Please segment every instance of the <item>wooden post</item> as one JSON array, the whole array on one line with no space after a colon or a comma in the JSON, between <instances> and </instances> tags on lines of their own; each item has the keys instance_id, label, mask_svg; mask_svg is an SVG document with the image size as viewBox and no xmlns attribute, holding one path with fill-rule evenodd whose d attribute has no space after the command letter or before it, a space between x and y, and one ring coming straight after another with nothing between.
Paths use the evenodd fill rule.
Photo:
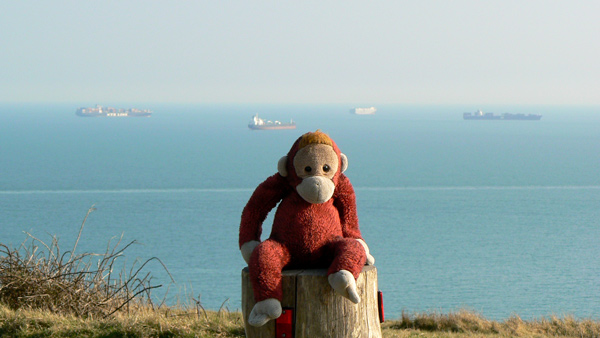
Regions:
<instances>
[{"instance_id":1,"label":"wooden post","mask_svg":"<svg viewBox=\"0 0 600 338\"><path fill-rule=\"evenodd\" d=\"M282 308L294 308L294 338L302 338L325 337L337 338L360 337L378 338L382 337L379 319L377 293L378 289L377 276L377 269L373 266L365 266L357 280L357 287L361 300L360 304L355 304L335 292L328 283L326 269L299 270L286 270L282 273L283 277L283 293ZM251 284L247 267L242 272L242 308L247 338L275 338L275 320L270 321L261 327L257 328L248 324L247 319L255 303Z\"/></svg>"}]
</instances>

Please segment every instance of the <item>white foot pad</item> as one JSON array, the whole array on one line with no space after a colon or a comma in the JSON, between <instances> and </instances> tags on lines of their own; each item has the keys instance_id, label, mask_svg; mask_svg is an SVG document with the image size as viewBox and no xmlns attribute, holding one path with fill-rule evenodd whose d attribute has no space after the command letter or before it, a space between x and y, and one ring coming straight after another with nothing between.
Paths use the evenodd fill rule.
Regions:
<instances>
[{"instance_id":1,"label":"white foot pad","mask_svg":"<svg viewBox=\"0 0 600 338\"><path fill-rule=\"evenodd\" d=\"M259 302L255 304L248 318L248 323L253 326L259 327L265 324L270 320L278 318L282 314L282 309L281 304L279 300L272 298L270 298Z\"/></svg>"},{"instance_id":2,"label":"white foot pad","mask_svg":"<svg viewBox=\"0 0 600 338\"><path fill-rule=\"evenodd\" d=\"M356 282L353 275L349 271L345 270L341 270L328 276L329 283L336 292L356 304L361 301L360 297L357 291Z\"/></svg>"}]
</instances>

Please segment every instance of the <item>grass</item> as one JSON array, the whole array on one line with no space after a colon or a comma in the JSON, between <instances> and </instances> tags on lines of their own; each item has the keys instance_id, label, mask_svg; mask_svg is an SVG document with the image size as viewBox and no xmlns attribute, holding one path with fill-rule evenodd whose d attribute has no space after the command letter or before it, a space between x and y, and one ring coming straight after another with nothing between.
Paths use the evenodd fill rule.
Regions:
<instances>
[{"instance_id":1,"label":"grass","mask_svg":"<svg viewBox=\"0 0 600 338\"><path fill-rule=\"evenodd\" d=\"M142 275L143 269L148 262L159 259L154 257L144 262L136 261L128 271L124 266L116 273L115 268L124 251L136 241L132 241L120 249L122 236L113 246L109 241L105 253L77 253L77 248L87 217L94 210L93 206L88 211L83 221L76 241L71 250L63 252L55 236L49 245L27 232L27 239L16 249L0 243L0 302L13 309L30 308L75 315L81 317L108 317L124 308L139 304L144 300L151 303L150 291L161 285L150 285L151 277L149 273Z\"/></svg>"},{"instance_id":2,"label":"grass","mask_svg":"<svg viewBox=\"0 0 600 338\"><path fill-rule=\"evenodd\" d=\"M463 310L446 314L434 313L419 313L411 314L403 313L400 319L382 323L384 337L453 337L457 338L470 337L580 337L595 338L600 336L600 322L587 319L579 320L570 316L560 317L552 316L526 321L515 315L503 321L495 321L489 320L478 314L470 311Z\"/></svg>"},{"instance_id":3,"label":"grass","mask_svg":"<svg viewBox=\"0 0 600 338\"><path fill-rule=\"evenodd\" d=\"M62 252L57 239L53 237L49 245L28 233L26 241L15 249L0 243L0 337L60 338L83 337L114 338L155 337L245 337L244 326L241 313L222 308L218 311L205 311L199 300L189 296L185 305L168 306L151 302L151 291L161 285L151 285L151 275L141 273L147 263L158 258L152 258L144 262L137 262L127 270L123 267L118 274L113 270L123 253L134 241L119 249L122 240L113 245L109 242L106 251L100 254L76 253L78 243L87 218L95 208L91 207L85 217L72 250ZM464 310L445 314L432 312L426 313L403 313L398 320L389 320L382 324L383 337L491 338L518 337L559 337L600 338L600 321L555 316L526 321L515 315L504 321L489 320L476 313Z\"/></svg>"},{"instance_id":4,"label":"grass","mask_svg":"<svg viewBox=\"0 0 600 338\"><path fill-rule=\"evenodd\" d=\"M199 316L196 311L171 308L152 309L151 307L130 309L130 312L119 312L107 318L82 317L52 312L46 310L26 309L13 310L6 306L0 305L0 337L34 337L38 338L47 337L96 337L111 338L126 337L130 338L139 337L244 337L244 332L241 314L224 311L209 311Z\"/></svg>"},{"instance_id":5,"label":"grass","mask_svg":"<svg viewBox=\"0 0 600 338\"><path fill-rule=\"evenodd\" d=\"M87 337L101 338L168 337L245 337L241 312L230 312L226 310L199 312L192 308L161 307L160 309L146 307L132 309L128 312L118 312L107 318L82 317L34 309L24 309L14 310L4 305L0 305L0 337L34 337L38 338ZM600 337L600 323L589 320L579 320L569 317L560 318L554 317L525 321L515 316L501 322L488 320L474 313L466 311L459 311L454 313L444 314L433 313L403 314L401 319L388 321L382 324L383 337L411 338L415 337L464 338L483 337L487 338L526 337L542 338L551 337L564 337L591 338Z\"/></svg>"}]
</instances>

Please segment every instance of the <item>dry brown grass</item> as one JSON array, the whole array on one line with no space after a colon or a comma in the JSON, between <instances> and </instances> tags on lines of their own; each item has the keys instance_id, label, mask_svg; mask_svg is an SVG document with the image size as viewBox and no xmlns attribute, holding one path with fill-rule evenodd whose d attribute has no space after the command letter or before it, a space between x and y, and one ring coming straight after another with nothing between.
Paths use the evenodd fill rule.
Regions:
<instances>
[{"instance_id":1,"label":"dry brown grass","mask_svg":"<svg viewBox=\"0 0 600 338\"><path fill-rule=\"evenodd\" d=\"M0 304L0 337L51 337L56 338L65 337L103 337L107 338L128 337L132 338L137 337L221 337L226 338L243 337L244 333L241 314L236 312L232 313L224 310L218 311L209 311L200 315L193 309L162 308L139 307L128 312L119 312L108 318L86 318L40 310L28 309L13 310Z\"/></svg>"},{"instance_id":2,"label":"dry brown grass","mask_svg":"<svg viewBox=\"0 0 600 338\"><path fill-rule=\"evenodd\" d=\"M147 263L159 258L152 258L144 262L135 261L130 269L126 270L124 266L115 273L114 269L125 250L136 241L131 242L120 248L122 237L113 245L109 242L105 252L101 254L87 253L78 254L76 250L87 218L94 209L92 206L88 211L83 221L76 241L70 251L62 252L56 237L48 244L30 234L18 248L12 248L0 243L0 302L13 309L37 309L79 316L107 317L118 311L143 302L151 302L150 291L161 285L151 285L149 272L143 276L142 271Z\"/></svg>"},{"instance_id":3,"label":"dry brown grass","mask_svg":"<svg viewBox=\"0 0 600 338\"><path fill-rule=\"evenodd\" d=\"M495 321L489 320L474 312L465 310L445 314L437 313L417 313L413 314L403 313L401 319L386 322L382 326L385 337L414 337L418 336L433 337L567 337L590 338L600 338L600 322L589 319L576 319L572 316L558 317L554 316L526 321L515 315L504 321Z\"/></svg>"},{"instance_id":4,"label":"dry brown grass","mask_svg":"<svg viewBox=\"0 0 600 338\"><path fill-rule=\"evenodd\" d=\"M181 307L132 307L129 312L121 311L108 318L84 318L73 315L59 314L47 311L27 309L13 310L0 304L0 337L51 337L55 338L70 337L102 337L106 338L127 337L223 337L232 338L245 337L241 312L230 312L224 308L218 311L203 311L193 306ZM524 321L516 316L501 322L491 321L469 311L460 311L455 313L445 314L434 313L404 314L402 319L387 322L382 325L383 338L406 338L421 337L444 338L471 338L478 337L491 338L524 337L540 338L561 337L595 338L600 337L600 323L586 320L576 320L570 317L560 318L551 317L546 319Z\"/></svg>"}]
</instances>

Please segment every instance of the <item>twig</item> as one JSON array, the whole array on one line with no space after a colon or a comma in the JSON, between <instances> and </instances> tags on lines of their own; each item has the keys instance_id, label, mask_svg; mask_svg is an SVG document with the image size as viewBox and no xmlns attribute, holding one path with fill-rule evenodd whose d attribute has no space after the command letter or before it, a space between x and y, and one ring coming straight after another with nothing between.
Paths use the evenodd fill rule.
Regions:
<instances>
[{"instance_id":1,"label":"twig","mask_svg":"<svg viewBox=\"0 0 600 338\"><path fill-rule=\"evenodd\" d=\"M88 210L86 216L85 216L79 231L77 239L71 252L71 257L75 254L75 250L77 246L81 236L87 218L91 212L96 210L97 209L93 206L96 204L93 204Z\"/></svg>"}]
</instances>

